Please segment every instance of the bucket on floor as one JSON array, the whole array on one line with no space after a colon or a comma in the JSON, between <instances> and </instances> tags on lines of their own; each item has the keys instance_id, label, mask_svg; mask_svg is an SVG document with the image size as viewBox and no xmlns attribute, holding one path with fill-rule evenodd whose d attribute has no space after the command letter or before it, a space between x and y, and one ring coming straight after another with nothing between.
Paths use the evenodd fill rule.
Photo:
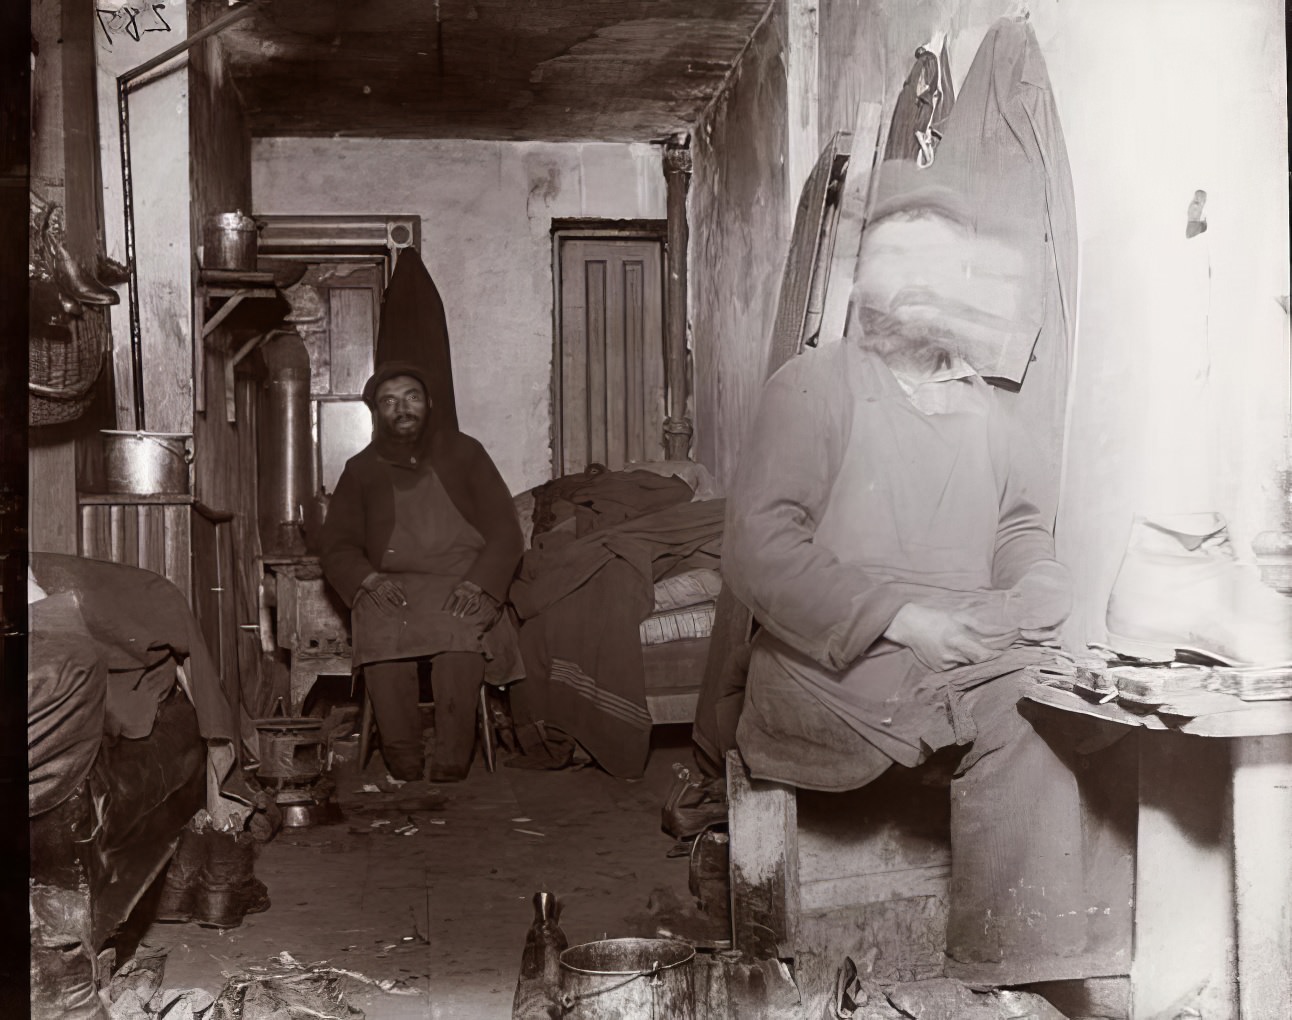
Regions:
<instances>
[{"instance_id":1,"label":"bucket on floor","mask_svg":"<svg viewBox=\"0 0 1292 1020\"><path fill-rule=\"evenodd\" d=\"M695 949L682 941L663 939L620 938L596 941L572 947L561 953L562 1001L566 1017L576 1020L695 1020L695 1004L692 968Z\"/></svg>"}]
</instances>

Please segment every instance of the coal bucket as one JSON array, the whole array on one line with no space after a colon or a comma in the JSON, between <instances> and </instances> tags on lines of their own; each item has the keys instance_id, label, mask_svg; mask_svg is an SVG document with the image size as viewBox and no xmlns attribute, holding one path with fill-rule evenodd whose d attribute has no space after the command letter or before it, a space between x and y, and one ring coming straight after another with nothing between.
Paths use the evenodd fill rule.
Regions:
<instances>
[{"instance_id":1,"label":"coal bucket","mask_svg":"<svg viewBox=\"0 0 1292 1020\"><path fill-rule=\"evenodd\" d=\"M692 968L695 951L690 945L676 940L660 939L622 938L591 942L566 949L560 956L563 1016L577 1020L695 1020L695 999Z\"/></svg>"}]
</instances>

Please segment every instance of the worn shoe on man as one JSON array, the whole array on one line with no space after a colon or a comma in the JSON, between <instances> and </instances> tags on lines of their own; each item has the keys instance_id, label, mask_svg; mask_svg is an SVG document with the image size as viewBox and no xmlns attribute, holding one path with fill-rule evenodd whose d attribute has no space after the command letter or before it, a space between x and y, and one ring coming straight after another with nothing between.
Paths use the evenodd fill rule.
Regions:
<instances>
[{"instance_id":1,"label":"worn shoe on man","mask_svg":"<svg viewBox=\"0 0 1292 1020\"><path fill-rule=\"evenodd\" d=\"M1128 546L1109 599L1107 614L1108 646L1122 655L1155 661L1171 661L1181 652L1204 655L1228 664L1292 664L1292 599L1262 584L1257 568L1238 562L1224 518L1215 512L1135 518Z\"/></svg>"}]
</instances>

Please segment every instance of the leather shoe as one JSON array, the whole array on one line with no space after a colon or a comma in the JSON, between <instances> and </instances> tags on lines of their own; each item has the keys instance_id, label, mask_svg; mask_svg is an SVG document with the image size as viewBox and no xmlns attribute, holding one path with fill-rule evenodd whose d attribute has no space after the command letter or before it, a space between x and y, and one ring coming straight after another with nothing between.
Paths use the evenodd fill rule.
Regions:
<instances>
[{"instance_id":1,"label":"leather shoe","mask_svg":"<svg viewBox=\"0 0 1292 1020\"><path fill-rule=\"evenodd\" d=\"M1128 546L1109 599L1107 613L1108 646L1122 655L1153 661L1171 661L1183 652L1232 664L1292 664L1292 599L1262 584L1257 568L1238 562L1224 518L1215 512L1154 517L1135 517Z\"/></svg>"}]
</instances>

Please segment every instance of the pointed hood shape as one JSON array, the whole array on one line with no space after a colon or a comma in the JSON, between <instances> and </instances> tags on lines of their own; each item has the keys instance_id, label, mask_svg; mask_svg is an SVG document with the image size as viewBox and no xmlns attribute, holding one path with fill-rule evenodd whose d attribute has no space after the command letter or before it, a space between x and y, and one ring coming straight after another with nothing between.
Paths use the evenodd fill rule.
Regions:
<instances>
[{"instance_id":1,"label":"pointed hood shape","mask_svg":"<svg viewBox=\"0 0 1292 1020\"><path fill-rule=\"evenodd\" d=\"M432 406L428 423L430 432L458 431L447 323L442 299L417 250L410 247L401 250L383 300L375 354L375 366L379 375L384 362L412 363L422 368Z\"/></svg>"}]
</instances>

